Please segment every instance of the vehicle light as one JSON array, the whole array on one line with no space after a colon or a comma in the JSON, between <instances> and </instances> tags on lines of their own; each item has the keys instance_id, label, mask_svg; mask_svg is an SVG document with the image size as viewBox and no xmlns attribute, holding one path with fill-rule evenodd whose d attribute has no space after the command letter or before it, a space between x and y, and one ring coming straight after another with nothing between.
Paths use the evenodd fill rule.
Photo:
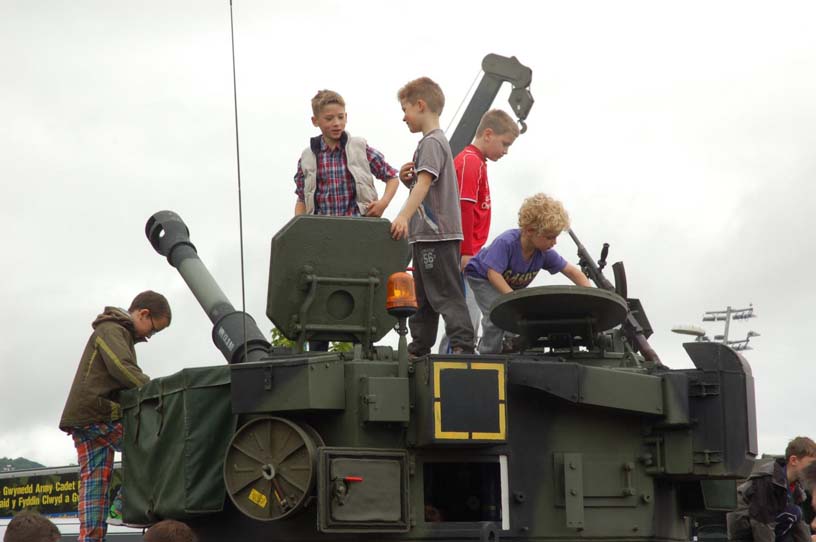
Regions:
<instances>
[{"instance_id":1,"label":"vehicle light","mask_svg":"<svg viewBox=\"0 0 816 542\"><path fill-rule=\"evenodd\" d=\"M414 282L412 276L405 272L398 272L391 275L388 280L387 287L386 309L393 317L402 318L413 315L417 309L417 304L414 287Z\"/></svg>"}]
</instances>

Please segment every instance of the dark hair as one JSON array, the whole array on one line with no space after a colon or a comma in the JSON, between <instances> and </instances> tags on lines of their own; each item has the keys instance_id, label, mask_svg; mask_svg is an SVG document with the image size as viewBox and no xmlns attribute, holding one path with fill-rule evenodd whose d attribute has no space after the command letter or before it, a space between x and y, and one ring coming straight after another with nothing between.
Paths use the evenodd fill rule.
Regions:
<instances>
[{"instance_id":1,"label":"dark hair","mask_svg":"<svg viewBox=\"0 0 816 542\"><path fill-rule=\"evenodd\" d=\"M150 527L145 533L144 538L144 542L196 542L196 538L191 528L184 523L176 520L168 519L159 522Z\"/></svg>"},{"instance_id":2,"label":"dark hair","mask_svg":"<svg viewBox=\"0 0 816 542\"><path fill-rule=\"evenodd\" d=\"M35 511L23 510L14 516L7 526L3 541L6 542L54 542L58 541L60 537L60 533L57 527L47 518Z\"/></svg>"},{"instance_id":3,"label":"dark hair","mask_svg":"<svg viewBox=\"0 0 816 542\"><path fill-rule=\"evenodd\" d=\"M816 442L807 437L797 436L789 442L786 448L785 455L786 462L792 455L800 458L807 457L816 457Z\"/></svg>"},{"instance_id":4,"label":"dark hair","mask_svg":"<svg viewBox=\"0 0 816 542\"><path fill-rule=\"evenodd\" d=\"M139 293L133 300L127 312L131 312L143 309L148 309L153 317L157 318L166 317L169 325L172 318L171 310L168 301L163 295L153 291L150 290Z\"/></svg>"}]
</instances>

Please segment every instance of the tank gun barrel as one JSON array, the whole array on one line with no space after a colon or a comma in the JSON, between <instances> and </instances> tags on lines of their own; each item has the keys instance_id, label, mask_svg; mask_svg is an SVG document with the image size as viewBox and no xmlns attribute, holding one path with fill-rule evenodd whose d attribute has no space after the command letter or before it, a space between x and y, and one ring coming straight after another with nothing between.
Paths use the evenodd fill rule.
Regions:
<instances>
[{"instance_id":1,"label":"tank gun barrel","mask_svg":"<svg viewBox=\"0 0 816 542\"><path fill-rule=\"evenodd\" d=\"M264 357L268 352L270 346L252 317L242 311L237 311L230 302L197 254L197 250L190 240L189 229L179 215L172 211L160 211L151 216L147 222L145 230L148 239L155 250L167 259L170 264L177 269L184 280L213 324L213 341L229 363L239 363L245 361L255 361Z\"/></svg>"}]
</instances>

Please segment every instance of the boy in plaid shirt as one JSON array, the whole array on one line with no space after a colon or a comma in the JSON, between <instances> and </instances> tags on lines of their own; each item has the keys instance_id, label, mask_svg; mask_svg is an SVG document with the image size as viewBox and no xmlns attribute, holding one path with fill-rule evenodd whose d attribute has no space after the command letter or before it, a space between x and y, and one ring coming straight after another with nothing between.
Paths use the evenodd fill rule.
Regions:
<instances>
[{"instance_id":1,"label":"boy in plaid shirt","mask_svg":"<svg viewBox=\"0 0 816 542\"><path fill-rule=\"evenodd\" d=\"M80 524L79 542L95 542L105 540L109 503L109 488L115 451L120 451L123 431L121 407L116 396L120 390L143 386L149 379L137 365L134 343L143 342L170 325L171 313L166 297L152 291L145 291L136 296L127 311L114 307L107 307L91 324L94 330L87 343L78 367L60 422L60 428L72 436L77 450L80 473L80 500L78 508Z\"/></svg>"},{"instance_id":2,"label":"boy in plaid shirt","mask_svg":"<svg viewBox=\"0 0 816 542\"><path fill-rule=\"evenodd\" d=\"M365 139L351 136L345 131L347 116L343 97L332 90L320 90L311 100L313 113L312 124L320 129L321 135L310 139L310 145L302 152L294 178L297 198L294 214L315 214L319 215L380 217L393 198L398 186L397 171L388 164L381 153L368 145ZM309 341L309 351L328 351L328 341ZM379 198L373 180L375 176L386 183L383 197Z\"/></svg>"},{"instance_id":3,"label":"boy in plaid shirt","mask_svg":"<svg viewBox=\"0 0 816 542\"><path fill-rule=\"evenodd\" d=\"M330 90L320 90L312 99L312 124L320 129L321 135L311 139L310 144L301 155L294 178L297 198L294 215L305 214L380 217L394 196L398 187L397 171L388 164L381 153L368 145L365 139L350 136L345 130L347 119L344 99L337 93ZM379 198L373 180L374 176L386 183L383 197Z\"/></svg>"}]
</instances>

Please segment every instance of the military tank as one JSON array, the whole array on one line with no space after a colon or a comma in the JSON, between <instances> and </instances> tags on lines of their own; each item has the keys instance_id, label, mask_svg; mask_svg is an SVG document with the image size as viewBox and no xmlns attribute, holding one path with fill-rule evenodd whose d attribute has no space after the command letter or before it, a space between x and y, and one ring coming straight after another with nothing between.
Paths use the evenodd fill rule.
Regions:
<instances>
[{"instance_id":1,"label":"military tank","mask_svg":"<svg viewBox=\"0 0 816 542\"><path fill-rule=\"evenodd\" d=\"M150 217L145 231L153 247L178 270L213 323L212 339L227 363L184 370L123 394L125 522L144 525L166 517L187 521L205 541L449 540L588 540L663 541L688 539L687 517L732 508L735 503L734 480L748 476L757 452L753 382L750 367L740 354L719 343L693 342L682 345L696 368L672 370L644 352L626 326L634 318L642 336L650 333L642 304L606 289L565 286L533 287L502 296L492 308L491 318L502 328L518 335L521 351L499 355L433 355L409 360L405 346L413 289L404 272L410 255L408 243L391 239L387 219L296 216L272 239L266 316L295 345L290 348L272 347L251 317L234 309L198 256L182 218L168 210ZM310 339L353 342L351 352L306 352L303 347ZM376 344L393 328L400 335L397 348Z\"/></svg>"}]
</instances>

